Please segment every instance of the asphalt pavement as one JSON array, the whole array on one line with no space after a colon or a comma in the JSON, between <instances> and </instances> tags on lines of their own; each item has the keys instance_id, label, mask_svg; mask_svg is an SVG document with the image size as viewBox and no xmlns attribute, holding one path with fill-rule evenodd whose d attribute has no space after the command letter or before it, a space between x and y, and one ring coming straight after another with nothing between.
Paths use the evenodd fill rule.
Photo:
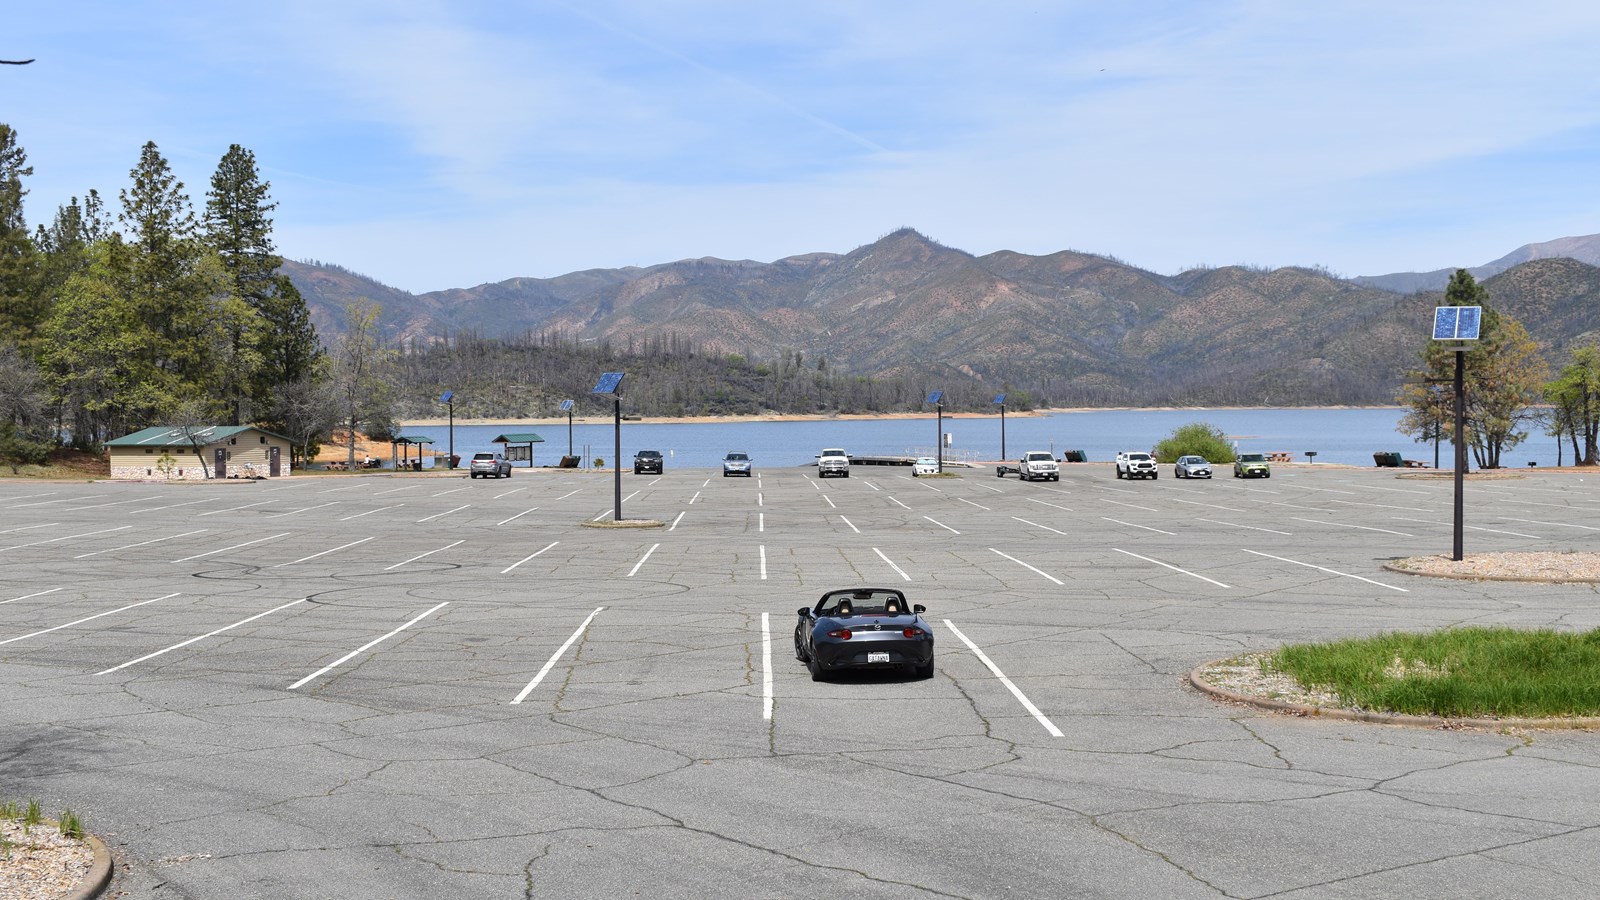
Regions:
<instances>
[{"instance_id":1,"label":"asphalt pavement","mask_svg":"<svg viewBox=\"0 0 1600 900\"><path fill-rule=\"evenodd\" d=\"M1374 469L1292 465L1262 479L1116 480L1107 464L1064 465L1061 482L1024 483L975 468L958 478L912 479L904 468L859 468L850 479L818 480L812 468L761 470L748 480L701 469L622 477L624 517L664 523L648 530L583 527L614 512L611 474L519 469L511 479L361 474L205 485L0 483L0 795L76 809L119 855L118 889L130 898L703 897L1591 897L1600 892L1600 735L1441 730L1301 719L1215 703L1184 685L1197 663L1290 642L1467 624L1586 629L1600 626L1597 586L1438 580L1382 571L1385 560L1451 550L1451 482ZM874 671L816 684L792 652L795 612L831 588L896 586L927 608L938 646L934 679ZM1597 549L1600 489L1575 473L1533 473L1467 486L1467 551Z\"/></svg>"}]
</instances>

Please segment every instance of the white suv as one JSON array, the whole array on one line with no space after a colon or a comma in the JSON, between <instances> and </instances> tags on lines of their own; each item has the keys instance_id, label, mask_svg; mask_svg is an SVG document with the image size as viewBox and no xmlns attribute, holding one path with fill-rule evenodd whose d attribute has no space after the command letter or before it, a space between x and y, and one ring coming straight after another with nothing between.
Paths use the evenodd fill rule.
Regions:
<instances>
[{"instance_id":1,"label":"white suv","mask_svg":"<svg viewBox=\"0 0 1600 900\"><path fill-rule=\"evenodd\" d=\"M487 477L511 477L511 464L501 454L495 453L481 452L475 454L469 464L469 472L470 478Z\"/></svg>"},{"instance_id":2,"label":"white suv","mask_svg":"<svg viewBox=\"0 0 1600 900\"><path fill-rule=\"evenodd\" d=\"M850 472L850 459L844 449L831 448L822 450L818 457L818 477L840 476L849 478Z\"/></svg>"}]
</instances>

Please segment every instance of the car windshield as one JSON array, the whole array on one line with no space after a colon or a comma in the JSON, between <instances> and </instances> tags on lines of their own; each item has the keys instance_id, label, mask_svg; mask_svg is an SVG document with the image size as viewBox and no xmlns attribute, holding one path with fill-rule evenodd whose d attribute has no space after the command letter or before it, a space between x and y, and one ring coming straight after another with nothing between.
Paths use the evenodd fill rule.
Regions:
<instances>
[{"instance_id":1,"label":"car windshield","mask_svg":"<svg viewBox=\"0 0 1600 900\"><path fill-rule=\"evenodd\" d=\"M1239 461L1243 463L1260 462L1265 462L1264 455L1259 453L1240 454Z\"/></svg>"},{"instance_id":2,"label":"car windshield","mask_svg":"<svg viewBox=\"0 0 1600 900\"><path fill-rule=\"evenodd\" d=\"M661 452L654 450L641 450L636 455L642 458L657 458L661 457Z\"/></svg>"},{"instance_id":3,"label":"car windshield","mask_svg":"<svg viewBox=\"0 0 1600 900\"><path fill-rule=\"evenodd\" d=\"M747 461L748 457L747 454L738 452L731 452L727 454L726 459L730 461Z\"/></svg>"},{"instance_id":4,"label":"car windshield","mask_svg":"<svg viewBox=\"0 0 1600 900\"><path fill-rule=\"evenodd\" d=\"M916 460L917 464L934 465L938 465L937 460L934 458L923 457Z\"/></svg>"},{"instance_id":5,"label":"car windshield","mask_svg":"<svg viewBox=\"0 0 1600 900\"><path fill-rule=\"evenodd\" d=\"M890 589L856 589L828 593L818 604L818 615L825 616L897 615L910 613L909 605L901 593Z\"/></svg>"},{"instance_id":6,"label":"car windshield","mask_svg":"<svg viewBox=\"0 0 1600 900\"><path fill-rule=\"evenodd\" d=\"M1179 461L1189 465L1203 465L1208 462L1203 458L1195 456L1186 456Z\"/></svg>"},{"instance_id":7,"label":"car windshield","mask_svg":"<svg viewBox=\"0 0 1600 900\"><path fill-rule=\"evenodd\" d=\"M1150 458L1149 454L1140 452L1128 453L1126 458L1133 460L1146 460Z\"/></svg>"}]
</instances>

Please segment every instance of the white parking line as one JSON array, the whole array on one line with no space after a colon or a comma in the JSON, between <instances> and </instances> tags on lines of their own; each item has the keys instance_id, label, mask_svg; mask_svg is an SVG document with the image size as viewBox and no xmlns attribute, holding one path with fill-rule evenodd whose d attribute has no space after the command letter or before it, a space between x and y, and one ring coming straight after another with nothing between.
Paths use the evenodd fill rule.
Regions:
<instances>
[{"instance_id":1,"label":"white parking line","mask_svg":"<svg viewBox=\"0 0 1600 900\"><path fill-rule=\"evenodd\" d=\"M499 499L506 496L526 490L527 490L527 487L520 487L494 496L490 499Z\"/></svg>"},{"instance_id":2,"label":"white parking line","mask_svg":"<svg viewBox=\"0 0 1600 900\"><path fill-rule=\"evenodd\" d=\"M81 559L105 553L110 553L157 543L206 532L209 529L200 529L166 537L148 540L127 545L80 554L73 557L75 559Z\"/></svg>"},{"instance_id":3,"label":"white parking line","mask_svg":"<svg viewBox=\"0 0 1600 900\"><path fill-rule=\"evenodd\" d=\"M293 533L282 533L246 542L239 544L186 557L171 561L175 563L180 563L210 556L249 546L282 537L288 536Z\"/></svg>"},{"instance_id":4,"label":"white parking line","mask_svg":"<svg viewBox=\"0 0 1600 900\"><path fill-rule=\"evenodd\" d=\"M71 627L106 616L180 595L179 591L164 596L131 604L83 618L69 623L0 641L0 645L4 645Z\"/></svg>"},{"instance_id":5,"label":"white parking line","mask_svg":"<svg viewBox=\"0 0 1600 900\"><path fill-rule=\"evenodd\" d=\"M598 521L607 516L615 513L615 508L606 508L597 513L595 516L591 517L590 521Z\"/></svg>"},{"instance_id":6,"label":"white parking line","mask_svg":"<svg viewBox=\"0 0 1600 900\"><path fill-rule=\"evenodd\" d=\"M1102 498L1102 502L1110 503L1140 510L1154 512L1161 512L1154 508L1118 501L1107 498Z\"/></svg>"},{"instance_id":7,"label":"white parking line","mask_svg":"<svg viewBox=\"0 0 1600 900\"><path fill-rule=\"evenodd\" d=\"M1100 517L1104 520L1129 527L1146 530L1171 536L1175 536L1175 533L1147 526L1140 525L1108 517Z\"/></svg>"},{"instance_id":8,"label":"white parking line","mask_svg":"<svg viewBox=\"0 0 1600 900\"><path fill-rule=\"evenodd\" d=\"M316 553L293 561L277 564L271 567L283 567L307 561L373 540L375 536L371 536L343 545Z\"/></svg>"},{"instance_id":9,"label":"white parking line","mask_svg":"<svg viewBox=\"0 0 1600 900\"><path fill-rule=\"evenodd\" d=\"M295 690L361 653L394 636L430 615L450 602L443 601L386 634L369 642L326 666L290 685L288 690Z\"/></svg>"},{"instance_id":10,"label":"white parking line","mask_svg":"<svg viewBox=\"0 0 1600 900\"><path fill-rule=\"evenodd\" d=\"M1000 493L1006 493L1000 489L992 487L982 484L978 484L977 487L999 494Z\"/></svg>"},{"instance_id":11,"label":"white parking line","mask_svg":"<svg viewBox=\"0 0 1600 900\"><path fill-rule=\"evenodd\" d=\"M991 551L1013 562L1026 568L1058 585L1064 585L1064 582L1045 572L1027 563L1017 559L995 548L990 548Z\"/></svg>"},{"instance_id":12,"label":"white parking line","mask_svg":"<svg viewBox=\"0 0 1600 900\"><path fill-rule=\"evenodd\" d=\"M1379 508L1418 512L1429 512L1430 510L1423 508L1390 505L1331 499L1330 502L1351 505L1369 506Z\"/></svg>"},{"instance_id":13,"label":"white parking line","mask_svg":"<svg viewBox=\"0 0 1600 900\"><path fill-rule=\"evenodd\" d=\"M774 705L773 690L772 645L770 630L769 613L763 612L761 617L762 629L763 659L763 719L771 721Z\"/></svg>"},{"instance_id":14,"label":"white parking line","mask_svg":"<svg viewBox=\"0 0 1600 900\"><path fill-rule=\"evenodd\" d=\"M922 487L935 492L944 493L942 489L937 488L925 482L918 481L917 484Z\"/></svg>"},{"instance_id":15,"label":"white parking line","mask_svg":"<svg viewBox=\"0 0 1600 900\"><path fill-rule=\"evenodd\" d=\"M315 492L323 495L325 493L341 491L363 486L362 484L352 484L339 487Z\"/></svg>"},{"instance_id":16,"label":"white parking line","mask_svg":"<svg viewBox=\"0 0 1600 900\"><path fill-rule=\"evenodd\" d=\"M1197 518L1197 521L1219 524L1231 527L1243 528L1277 534L1287 536L1292 536L1292 533L1265 528L1204 518Z\"/></svg>"},{"instance_id":17,"label":"white parking line","mask_svg":"<svg viewBox=\"0 0 1600 900\"><path fill-rule=\"evenodd\" d=\"M1512 517L1501 517L1510 521L1523 522L1531 524L1538 524L1551 526L1575 528L1587 530L1591 530L1600 531L1600 528L1569 523L1551 522L1523 519Z\"/></svg>"},{"instance_id":18,"label":"white parking line","mask_svg":"<svg viewBox=\"0 0 1600 900\"><path fill-rule=\"evenodd\" d=\"M758 514L758 532L764 533L764 512Z\"/></svg>"},{"instance_id":19,"label":"white parking line","mask_svg":"<svg viewBox=\"0 0 1600 900\"><path fill-rule=\"evenodd\" d=\"M383 494L414 489L419 485L407 485L401 487L393 488L383 491L377 492L372 496L378 496Z\"/></svg>"},{"instance_id":20,"label":"white parking line","mask_svg":"<svg viewBox=\"0 0 1600 900\"><path fill-rule=\"evenodd\" d=\"M955 529L928 516L925 515L922 517L940 527L959 535L961 533Z\"/></svg>"},{"instance_id":21,"label":"white parking line","mask_svg":"<svg viewBox=\"0 0 1600 900\"><path fill-rule=\"evenodd\" d=\"M1223 588L1230 588L1230 586L1214 580L1207 577L1155 559L1137 554L1118 548L1111 548L1115 551L1188 575Z\"/></svg>"},{"instance_id":22,"label":"white parking line","mask_svg":"<svg viewBox=\"0 0 1600 900\"><path fill-rule=\"evenodd\" d=\"M389 566L383 570L388 571L410 563L422 559L435 553L450 549L464 542L464 539L440 548L423 553L399 563Z\"/></svg>"},{"instance_id":23,"label":"white parking line","mask_svg":"<svg viewBox=\"0 0 1600 900\"><path fill-rule=\"evenodd\" d=\"M249 617L245 619L179 643L96 673L96 675L105 675L136 664L162 655L259 619L278 611L306 602L309 598L301 598Z\"/></svg>"},{"instance_id":24,"label":"white parking line","mask_svg":"<svg viewBox=\"0 0 1600 900\"><path fill-rule=\"evenodd\" d=\"M266 500L235 507L219 510L215 510L199 514L197 517L202 517L226 513L240 510L275 502L274 500Z\"/></svg>"},{"instance_id":25,"label":"white parking line","mask_svg":"<svg viewBox=\"0 0 1600 900\"><path fill-rule=\"evenodd\" d=\"M338 504L338 500L312 506L264 516L264 518L281 517L326 507Z\"/></svg>"},{"instance_id":26,"label":"white parking line","mask_svg":"<svg viewBox=\"0 0 1600 900\"><path fill-rule=\"evenodd\" d=\"M556 663L587 629L592 621L606 607L602 606L596 608L550 658L523 690L509 703L513 705L521 704L528 694L539 685Z\"/></svg>"},{"instance_id":27,"label":"white parking line","mask_svg":"<svg viewBox=\"0 0 1600 900\"><path fill-rule=\"evenodd\" d=\"M957 628L948 618L943 622L977 657L1013 695L1030 714L1054 737L1063 737L1063 732L1048 719L981 649Z\"/></svg>"},{"instance_id":28,"label":"white parking line","mask_svg":"<svg viewBox=\"0 0 1600 900\"><path fill-rule=\"evenodd\" d=\"M388 506L367 511L349 516L340 518L338 521L344 522L380 512L403 507L406 504L395 504L397 505Z\"/></svg>"},{"instance_id":29,"label":"white parking line","mask_svg":"<svg viewBox=\"0 0 1600 900\"><path fill-rule=\"evenodd\" d=\"M12 598L4 601L0 601L0 605L43 595L62 590L63 589L58 587L37 592L30 594Z\"/></svg>"},{"instance_id":30,"label":"white parking line","mask_svg":"<svg viewBox=\"0 0 1600 900\"><path fill-rule=\"evenodd\" d=\"M628 573L628 577L633 577L642 566L650 557L660 545L660 543L656 543L648 550Z\"/></svg>"},{"instance_id":31,"label":"white parking line","mask_svg":"<svg viewBox=\"0 0 1600 900\"><path fill-rule=\"evenodd\" d=\"M453 513L465 509L470 508L471 504L466 504L434 515L417 520L419 524L431 521Z\"/></svg>"},{"instance_id":32,"label":"white parking line","mask_svg":"<svg viewBox=\"0 0 1600 900\"><path fill-rule=\"evenodd\" d=\"M864 480L862 482L875 491L881 491L881 488L872 482Z\"/></svg>"},{"instance_id":33,"label":"white parking line","mask_svg":"<svg viewBox=\"0 0 1600 900\"><path fill-rule=\"evenodd\" d=\"M445 490L431 495L429 497L437 497L467 489L466 487L458 487L459 488Z\"/></svg>"},{"instance_id":34,"label":"white parking line","mask_svg":"<svg viewBox=\"0 0 1600 900\"><path fill-rule=\"evenodd\" d=\"M90 536L128 529L134 526L128 525L65 536L17 545L5 547L0 547L0 552L52 543L75 538Z\"/></svg>"},{"instance_id":35,"label":"white parking line","mask_svg":"<svg viewBox=\"0 0 1600 900\"><path fill-rule=\"evenodd\" d=\"M510 572L524 563L542 554L557 545L560 541L554 541L543 548L520 560L500 572L500 574L505 574Z\"/></svg>"},{"instance_id":36,"label":"white parking line","mask_svg":"<svg viewBox=\"0 0 1600 900\"><path fill-rule=\"evenodd\" d=\"M577 493L581 492L581 488L569 492L555 499L560 500L565 499Z\"/></svg>"},{"instance_id":37,"label":"white parking line","mask_svg":"<svg viewBox=\"0 0 1600 900\"><path fill-rule=\"evenodd\" d=\"M1534 539L1542 539L1541 536L1477 526L1463 525L1466 530L1476 530ZM1404 517L1390 517L1398 520L1428 524L1448 528L1453 527L1453 522L1440 522Z\"/></svg>"},{"instance_id":38,"label":"white parking line","mask_svg":"<svg viewBox=\"0 0 1600 900\"><path fill-rule=\"evenodd\" d=\"M1293 520L1331 526L1374 531L1401 536L1413 537L1416 535L1387 529L1321 520L1317 520L1298 517L1289 517Z\"/></svg>"},{"instance_id":39,"label":"white parking line","mask_svg":"<svg viewBox=\"0 0 1600 900\"><path fill-rule=\"evenodd\" d=\"M1226 511L1239 512L1243 513L1248 511L1240 509L1227 507L1214 504L1204 503L1196 501L1184 500L1173 497L1173 502L1185 503L1195 505L1199 505Z\"/></svg>"},{"instance_id":40,"label":"white parking line","mask_svg":"<svg viewBox=\"0 0 1600 900\"><path fill-rule=\"evenodd\" d=\"M894 497L889 497L890 501L895 503L905 509L909 510L912 508L905 504Z\"/></svg>"},{"instance_id":41,"label":"white parking line","mask_svg":"<svg viewBox=\"0 0 1600 900\"><path fill-rule=\"evenodd\" d=\"M992 511L990 508L969 500L962 498L954 498L960 501L976 507L985 511Z\"/></svg>"},{"instance_id":42,"label":"white parking line","mask_svg":"<svg viewBox=\"0 0 1600 900\"><path fill-rule=\"evenodd\" d=\"M143 497L105 503L95 504L84 506L67 508L70 512L85 509L102 508L130 503L149 502L158 499L157 497Z\"/></svg>"},{"instance_id":43,"label":"white parking line","mask_svg":"<svg viewBox=\"0 0 1600 900\"><path fill-rule=\"evenodd\" d=\"M674 531L679 523L686 514L686 510L679 513L677 517L673 521L667 530L670 531Z\"/></svg>"},{"instance_id":44,"label":"white parking line","mask_svg":"<svg viewBox=\"0 0 1600 900\"><path fill-rule=\"evenodd\" d=\"M1064 536L1072 536L1067 533L1035 522L1018 517L1012 516L1013 519L1028 525L1046 530Z\"/></svg>"},{"instance_id":45,"label":"white parking line","mask_svg":"<svg viewBox=\"0 0 1600 900\"><path fill-rule=\"evenodd\" d=\"M84 498L72 497L66 497L53 500L41 501L23 504L16 504L6 508L23 508L48 505L64 502L71 502ZM31 495L34 496L46 496L49 494Z\"/></svg>"},{"instance_id":46,"label":"white parking line","mask_svg":"<svg viewBox=\"0 0 1600 900\"><path fill-rule=\"evenodd\" d=\"M1409 592L1408 589L1391 586L1362 577L1307 563L1243 548L1245 552L1277 560L1307 567L1332 574L1351 578L1399 592Z\"/></svg>"},{"instance_id":47,"label":"white parking line","mask_svg":"<svg viewBox=\"0 0 1600 900\"><path fill-rule=\"evenodd\" d=\"M1030 502L1036 503L1054 508L1065 511L1074 511L1070 508L1029 497L1031 498L1025 498Z\"/></svg>"},{"instance_id":48,"label":"white parking line","mask_svg":"<svg viewBox=\"0 0 1600 900\"><path fill-rule=\"evenodd\" d=\"M529 509L496 523L497 526L506 524L539 509L538 507Z\"/></svg>"},{"instance_id":49,"label":"white parking line","mask_svg":"<svg viewBox=\"0 0 1600 900\"><path fill-rule=\"evenodd\" d=\"M129 515L134 515L148 511L157 511L186 506L193 505L216 502L218 498L208 498L206 499L188 501L161 507L136 509L131 511Z\"/></svg>"},{"instance_id":50,"label":"white parking line","mask_svg":"<svg viewBox=\"0 0 1600 900\"><path fill-rule=\"evenodd\" d=\"M824 493L823 496L828 505L833 508L837 508L836 504L832 501L828 494Z\"/></svg>"},{"instance_id":51,"label":"white parking line","mask_svg":"<svg viewBox=\"0 0 1600 900\"><path fill-rule=\"evenodd\" d=\"M841 520L845 522L845 524L852 528L855 533L860 534L861 530L852 523L847 517L840 515Z\"/></svg>"},{"instance_id":52,"label":"white parking line","mask_svg":"<svg viewBox=\"0 0 1600 900\"><path fill-rule=\"evenodd\" d=\"M13 501L17 500L30 499L36 497L52 496L59 492L52 491L29 495L24 495L17 497L8 498ZM50 501L54 503L59 501ZM9 506L6 508L15 508Z\"/></svg>"},{"instance_id":53,"label":"white parking line","mask_svg":"<svg viewBox=\"0 0 1600 900\"><path fill-rule=\"evenodd\" d=\"M688 502L689 505L693 505L700 496L702 491L697 490Z\"/></svg>"},{"instance_id":54,"label":"white parking line","mask_svg":"<svg viewBox=\"0 0 1600 900\"><path fill-rule=\"evenodd\" d=\"M24 531L33 530L41 528L53 527L62 523L44 523L1 530L0 534L5 534Z\"/></svg>"},{"instance_id":55,"label":"white parking line","mask_svg":"<svg viewBox=\"0 0 1600 900\"><path fill-rule=\"evenodd\" d=\"M901 568L892 561L879 549L875 547L872 548L877 555L892 568L906 581L911 581L910 576L904 572Z\"/></svg>"},{"instance_id":56,"label":"white parking line","mask_svg":"<svg viewBox=\"0 0 1600 900\"><path fill-rule=\"evenodd\" d=\"M766 580L768 576L767 569L767 562L765 546L759 544L760 576L760 580Z\"/></svg>"},{"instance_id":57,"label":"white parking line","mask_svg":"<svg viewBox=\"0 0 1600 900\"><path fill-rule=\"evenodd\" d=\"M633 499L642 491L636 490L624 497L623 499L624 503Z\"/></svg>"}]
</instances>

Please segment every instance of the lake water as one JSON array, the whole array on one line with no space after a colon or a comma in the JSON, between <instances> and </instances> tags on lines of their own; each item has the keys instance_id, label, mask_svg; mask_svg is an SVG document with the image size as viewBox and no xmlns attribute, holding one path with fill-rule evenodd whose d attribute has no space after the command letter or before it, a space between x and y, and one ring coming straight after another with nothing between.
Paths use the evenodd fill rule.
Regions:
<instances>
[{"instance_id":1,"label":"lake water","mask_svg":"<svg viewBox=\"0 0 1600 900\"><path fill-rule=\"evenodd\" d=\"M1215 425L1234 438L1241 452L1287 451L1303 462L1308 451L1317 451L1316 462L1373 466L1373 452L1391 451L1432 464L1433 444L1416 444L1395 430L1402 410L1385 409L1264 409L1102 410L1005 417L1005 448L1008 459L1034 449L1052 450L1058 458L1068 449L1086 451L1089 461L1109 461L1118 450L1147 450L1179 426L1197 421ZM728 450L747 451L759 467L807 466L823 447L842 447L854 455L935 455L937 425L933 415L923 419L841 420L790 422L739 421L702 423L659 421L623 422L622 431L623 460L628 463L637 449L660 449L671 467L716 468ZM568 450L568 426L563 422L547 425L455 426L454 451L466 460L472 453L502 449L491 440L504 433L537 432L546 442L533 446L536 465L555 464ZM1001 459L1001 419L995 417L944 419L944 431L950 435L946 459ZM614 437L611 421L600 424L573 424L571 438L575 454L611 460ZM1507 466L1523 466L1531 460L1544 467L1556 464L1556 440L1538 433L1503 457ZM451 438L447 426L404 426L401 433L434 438L434 450L445 451ZM1453 451L1448 440L1440 446L1441 462L1450 467ZM1562 461L1571 463L1570 448Z\"/></svg>"}]
</instances>

